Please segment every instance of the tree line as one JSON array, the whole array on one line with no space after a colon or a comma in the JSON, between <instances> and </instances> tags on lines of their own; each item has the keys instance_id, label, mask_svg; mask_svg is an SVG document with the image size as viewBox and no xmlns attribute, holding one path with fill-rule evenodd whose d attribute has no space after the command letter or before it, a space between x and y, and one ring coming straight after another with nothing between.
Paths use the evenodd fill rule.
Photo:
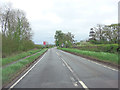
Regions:
<instances>
[{"instance_id":1,"label":"tree line","mask_svg":"<svg viewBox=\"0 0 120 90\"><path fill-rule=\"evenodd\" d=\"M89 41L93 43L99 44L103 43L104 44L108 44L106 43L113 44L118 43L118 27L119 29L118 24L104 25L100 25L99 23L96 27L92 28L91 28L90 32L90 36L89 34L90 38Z\"/></svg>"},{"instance_id":2,"label":"tree line","mask_svg":"<svg viewBox=\"0 0 120 90\"><path fill-rule=\"evenodd\" d=\"M5 7L1 9L0 12L0 23L2 34L1 32L2 36L2 56L5 57L5 56L10 54L14 52L14 53L20 51L25 51L31 49L35 48L34 47L34 44L31 39L32 35L30 24L23 11L18 9L14 9L10 7Z\"/></svg>"}]
</instances>

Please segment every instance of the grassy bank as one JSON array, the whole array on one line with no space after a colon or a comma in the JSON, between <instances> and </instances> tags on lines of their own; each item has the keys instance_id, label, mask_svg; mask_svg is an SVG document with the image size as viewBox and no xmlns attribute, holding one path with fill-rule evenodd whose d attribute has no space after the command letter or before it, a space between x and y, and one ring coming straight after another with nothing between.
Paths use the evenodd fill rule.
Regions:
<instances>
[{"instance_id":1,"label":"grassy bank","mask_svg":"<svg viewBox=\"0 0 120 90\"><path fill-rule=\"evenodd\" d=\"M33 56L27 57L29 58L23 59L23 60L9 66L2 69L2 81L3 85L10 82L11 80L15 78L15 76L19 74L22 70L26 68L26 66L33 62L34 60L44 53L47 49L42 49L40 52Z\"/></svg>"},{"instance_id":2,"label":"grassy bank","mask_svg":"<svg viewBox=\"0 0 120 90\"><path fill-rule=\"evenodd\" d=\"M70 52L78 54L92 57L96 59L103 60L101 61L106 61L111 63L118 64L118 55L117 54L102 52L86 51L82 50L81 50L69 48L59 48L59 49Z\"/></svg>"},{"instance_id":3,"label":"grassy bank","mask_svg":"<svg viewBox=\"0 0 120 90\"><path fill-rule=\"evenodd\" d=\"M6 58L3 58L2 61L2 66L6 65L15 61L16 61L25 57L33 54L40 51L42 49L35 49L33 50L32 50L18 54L17 55Z\"/></svg>"}]
</instances>

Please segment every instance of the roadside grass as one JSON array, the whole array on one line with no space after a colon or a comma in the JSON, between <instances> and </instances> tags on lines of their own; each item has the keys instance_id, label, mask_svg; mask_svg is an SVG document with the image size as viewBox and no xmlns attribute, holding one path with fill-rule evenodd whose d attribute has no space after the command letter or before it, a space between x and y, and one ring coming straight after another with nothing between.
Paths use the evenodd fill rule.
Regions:
<instances>
[{"instance_id":1,"label":"roadside grass","mask_svg":"<svg viewBox=\"0 0 120 90\"><path fill-rule=\"evenodd\" d=\"M104 61L110 62L114 64L118 64L118 54L108 53L104 52L100 52L88 51L75 49L67 48L57 48L65 51L71 52L82 55L89 56L93 58L98 59Z\"/></svg>"},{"instance_id":2,"label":"roadside grass","mask_svg":"<svg viewBox=\"0 0 120 90\"><path fill-rule=\"evenodd\" d=\"M31 55L40 51L42 49L35 49L33 50L32 50L25 52L19 54L11 57L5 58L2 59L2 66L6 65L13 62L23 58L27 56Z\"/></svg>"},{"instance_id":3,"label":"roadside grass","mask_svg":"<svg viewBox=\"0 0 120 90\"><path fill-rule=\"evenodd\" d=\"M23 60L9 66L2 69L2 83L3 85L10 82L11 80L15 78L15 76L21 72L22 70L26 68L26 66L33 62L34 60L44 53L47 49L44 49L40 51L40 52L33 56L27 57L29 58L23 59Z\"/></svg>"}]
</instances>

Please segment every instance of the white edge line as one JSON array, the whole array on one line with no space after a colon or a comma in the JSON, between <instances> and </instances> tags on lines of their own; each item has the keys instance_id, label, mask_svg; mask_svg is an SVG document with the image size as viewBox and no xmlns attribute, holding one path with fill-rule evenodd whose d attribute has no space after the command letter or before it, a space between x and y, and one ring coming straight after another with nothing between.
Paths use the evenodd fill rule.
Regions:
<instances>
[{"instance_id":1,"label":"white edge line","mask_svg":"<svg viewBox=\"0 0 120 90\"><path fill-rule=\"evenodd\" d=\"M40 60L36 62L25 74L12 85L8 90L9 90L15 86L15 84L16 86L18 82L19 83L30 71L38 64L45 55L46 53L42 56L42 58L38 59Z\"/></svg>"},{"instance_id":2,"label":"white edge line","mask_svg":"<svg viewBox=\"0 0 120 90\"><path fill-rule=\"evenodd\" d=\"M104 67L114 71L118 71L118 70L104 65L96 62L95 61L87 60L88 61L93 63Z\"/></svg>"},{"instance_id":3,"label":"white edge line","mask_svg":"<svg viewBox=\"0 0 120 90\"><path fill-rule=\"evenodd\" d=\"M118 70L104 65L96 62L95 61L91 61L91 60L85 58L86 60L96 64L104 67L110 69L114 71L118 71ZM66 52L59 50L64 53ZM82 58L83 58L83 57L82 56Z\"/></svg>"}]
</instances>

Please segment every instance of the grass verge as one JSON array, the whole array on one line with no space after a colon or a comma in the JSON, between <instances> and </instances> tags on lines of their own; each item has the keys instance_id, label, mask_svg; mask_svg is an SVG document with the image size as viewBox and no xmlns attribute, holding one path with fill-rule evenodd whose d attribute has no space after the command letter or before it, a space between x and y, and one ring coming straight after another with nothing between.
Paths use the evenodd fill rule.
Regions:
<instances>
[{"instance_id":1,"label":"grass verge","mask_svg":"<svg viewBox=\"0 0 120 90\"><path fill-rule=\"evenodd\" d=\"M36 60L34 59L36 59L44 53L47 49L44 49L40 51L40 52L33 56L27 57L29 58L23 59L23 60L9 66L2 69L2 82L3 86L8 83L14 79L16 75L20 74L21 70L22 71L33 62Z\"/></svg>"},{"instance_id":2,"label":"grass verge","mask_svg":"<svg viewBox=\"0 0 120 90\"><path fill-rule=\"evenodd\" d=\"M23 58L27 56L31 55L40 51L42 49L36 49L38 50L35 49L33 50L32 50L25 52L19 54L11 57L5 58L2 59L2 66L6 65L13 62Z\"/></svg>"},{"instance_id":3,"label":"grass verge","mask_svg":"<svg viewBox=\"0 0 120 90\"><path fill-rule=\"evenodd\" d=\"M57 48L59 49L70 52L82 55L89 56L96 59L103 61L109 62L115 64L119 65L118 64L118 54L108 53L104 52L100 52L88 51L81 50L69 48Z\"/></svg>"}]
</instances>

